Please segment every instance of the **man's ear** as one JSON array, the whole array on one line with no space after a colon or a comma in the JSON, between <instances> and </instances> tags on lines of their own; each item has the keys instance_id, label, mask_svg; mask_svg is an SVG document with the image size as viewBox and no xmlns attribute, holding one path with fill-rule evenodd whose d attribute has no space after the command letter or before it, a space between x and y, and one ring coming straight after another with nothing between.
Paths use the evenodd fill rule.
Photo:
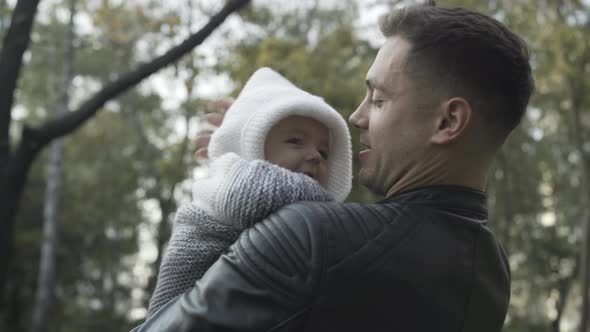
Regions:
<instances>
[{"instance_id":1,"label":"man's ear","mask_svg":"<svg viewBox=\"0 0 590 332\"><path fill-rule=\"evenodd\" d=\"M439 114L437 121L437 127L435 132L430 141L435 144L448 144L456 141L461 135L465 133L471 122L472 116L472 108L468 101L463 98L457 97L450 99L440 105Z\"/></svg>"}]
</instances>

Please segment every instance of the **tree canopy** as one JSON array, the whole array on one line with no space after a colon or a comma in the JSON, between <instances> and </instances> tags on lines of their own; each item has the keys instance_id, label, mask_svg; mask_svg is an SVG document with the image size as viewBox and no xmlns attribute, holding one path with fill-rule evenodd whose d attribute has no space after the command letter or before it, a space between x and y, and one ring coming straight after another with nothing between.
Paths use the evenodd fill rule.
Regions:
<instances>
[{"instance_id":1,"label":"tree canopy","mask_svg":"<svg viewBox=\"0 0 590 332\"><path fill-rule=\"evenodd\" d=\"M193 154L195 132L204 129L203 114L218 109L220 100L231 100L256 68L269 65L302 88L324 98L347 118L364 98L364 77L379 47L377 20L380 13L412 1L373 1L348 0L336 2L309 1L278 6L269 1L253 1L214 32L208 40L148 79L138 79L124 91L108 98L83 125L64 136L61 196L57 219L59 224L53 304L49 309L46 331L78 331L127 330L144 318L149 297L177 206L190 200L190 180L203 169ZM535 0L507 1L441 0L440 5L467 7L495 17L517 32L530 46L536 89L523 124L512 134L496 161L489 180L488 199L491 227L508 253L512 276L512 297L504 331L584 331L588 319L587 288L588 277L587 232L590 215L590 96L590 2L581 0ZM75 27L73 77L69 92L68 116L81 109L103 88L187 40L225 9L224 4L207 1L181 1L167 4L151 0L140 2L78 0ZM12 105L0 103L6 131L8 146L0 146L0 162L19 149L29 128L43 128L53 117L60 93L68 18L68 1L55 0L39 3L30 34L30 44L23 49L22 68L17 77ZM7 277L0 298L0 330L22 331L31 329L43 231L43 212L49 150L39 148L38 158L32 158L21 194L9 191L8 164L0 164L4 177L0 182L6 196L19 196L15 217L10 264L3 267ZM24 41L8 38L13 15L26 1L0 2L0 34L3 38L2 52ZM367 202L379 200L356 182L348 201ZM355 157L359 141L353 139Z\"/></svg>"}]
</instances>

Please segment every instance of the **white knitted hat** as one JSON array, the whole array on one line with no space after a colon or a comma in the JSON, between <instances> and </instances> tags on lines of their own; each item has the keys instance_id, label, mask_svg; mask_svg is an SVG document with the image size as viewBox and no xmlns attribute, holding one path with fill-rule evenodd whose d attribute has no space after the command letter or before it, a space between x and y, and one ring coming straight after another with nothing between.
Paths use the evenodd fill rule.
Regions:
<instances>
[{"instance_id":1,"label":"white knitted hat","mask_svg":"<svg viewBox=\"0 0 590 332\"><path fill-rule=\"evenodd\" d=\"M329 174L326 190L338 201L343 201L348 195L351 189L352 181L352 155L350 134L345 121L340 114L322 99L300 89L278 73L269 68L260 68L250 78L235 101L227 111L222 124L213 134L208 149L209 157L214 160L224 154L232 152L247 160L264 159L264 145L266 137L272 127L281 120L287 117L296 115L312 118L320 122L330 129L331 140L330 153L328 160L328 168Z\"/></svg>"}]
</instances>

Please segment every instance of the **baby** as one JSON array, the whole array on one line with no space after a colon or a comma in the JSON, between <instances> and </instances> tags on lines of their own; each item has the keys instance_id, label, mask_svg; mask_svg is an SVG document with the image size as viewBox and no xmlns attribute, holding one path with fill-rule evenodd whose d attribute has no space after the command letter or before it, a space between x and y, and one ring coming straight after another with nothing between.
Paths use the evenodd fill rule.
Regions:
<instances>
[{"instance_id":1,"label":"baby","mask_svg":"<svg viewBox=\"0 0 590 332\"><path fill-rule=\"evenodd\" d=\"M154 313L163 305L192 287L215 261L235 242L242 231L287 204L299 201L343 201L350 192L352 177L352 156L349 130L342 116L320 98L301 90L279 74L268 68L261 68L254 73L226 114L222 125L213 133L208 149L211 160L210 177L195 182L193 189L193 202L180 208L177 212L170 241L159 271L156 288L150 301L148 317Z\"/></svg>"}]
</instances>

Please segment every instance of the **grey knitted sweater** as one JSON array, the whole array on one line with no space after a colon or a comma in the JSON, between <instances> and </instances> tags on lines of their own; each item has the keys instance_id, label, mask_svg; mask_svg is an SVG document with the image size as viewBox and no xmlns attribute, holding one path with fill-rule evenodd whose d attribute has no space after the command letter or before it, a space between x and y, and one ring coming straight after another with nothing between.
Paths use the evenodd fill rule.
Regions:
<instances>
[{"instance_id":1,"label":"grey knitted sweater","mask_svg":"<svg viewBox=\"0 0 590 332\"><path fill-rule=\"evenodd\" d=\"M221 157L211 165L212 176L195 184L194 197L195 201L180 208L177 212L170 241L159 270L156 287L151 298L148 313L148 317L169 301L191 288L194 284L223 253L235 242L242 231L287 204L299 201L323 201L332 200L329 194L314 180L304 174L296 173L261 160L248 161L241 159L234 154L229 154Z\"/></svg>"}]
</instances>

